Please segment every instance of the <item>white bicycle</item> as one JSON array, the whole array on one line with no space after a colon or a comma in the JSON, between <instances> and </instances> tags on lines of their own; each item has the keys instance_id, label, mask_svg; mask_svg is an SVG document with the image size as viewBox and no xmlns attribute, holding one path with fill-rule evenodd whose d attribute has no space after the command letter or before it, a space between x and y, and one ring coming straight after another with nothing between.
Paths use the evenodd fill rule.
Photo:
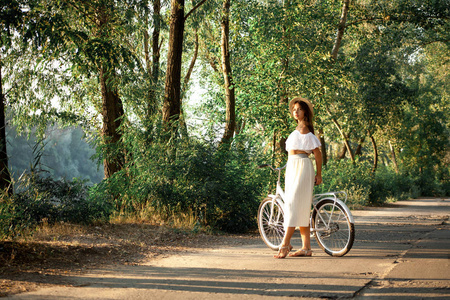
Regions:
<instances>
[{"instance_id":1,"label":"white bicycle","mask_svg":"<svg viewBox=\"0 0 450 300\"><path fill-rule=\"evenodd\" d=\"M318 194L313 195L313 210L310 219L311 232L315 237L319 245L328 255L338 257L343 256L349 252L352 248L355 236L354 220L349 208L346 206L347 194L343 191ZM281 172L286 166L275 168L271 165L265 164L258 168L269 167L274 171L278 171L278 177L276 189L276 195L270 195L261 202L258 211L258 226L260 234L263 240L268 247L277 251L281 246L285 231L283 226L284 218L284 193L280 183ZM343 202L338 195L346 196Z\"/></svg>"}]
</instances>

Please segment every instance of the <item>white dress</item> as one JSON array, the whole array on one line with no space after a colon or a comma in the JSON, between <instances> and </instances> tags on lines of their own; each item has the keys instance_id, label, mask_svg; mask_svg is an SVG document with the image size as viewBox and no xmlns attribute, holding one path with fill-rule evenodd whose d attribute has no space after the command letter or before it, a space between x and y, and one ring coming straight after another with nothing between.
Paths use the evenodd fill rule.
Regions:
<instances>
[{"instance_id":1,"label":"white dress","mask_svg":"<svg viewBox=\"0 0 450 300\"><path fill-rule=\"evenodd\" d=\"M306 154L299 154L295 155L289 155L287 165L285 179L285 192L284 221L284 227L305 227L310 225L310 214L313 192L315 175L313 164ZM302 134L297 130L291 133L286 141L286 150L300 150L310 154L315 149L321 146L319 139L312 133Z\"/></svg>"}]
</instances>

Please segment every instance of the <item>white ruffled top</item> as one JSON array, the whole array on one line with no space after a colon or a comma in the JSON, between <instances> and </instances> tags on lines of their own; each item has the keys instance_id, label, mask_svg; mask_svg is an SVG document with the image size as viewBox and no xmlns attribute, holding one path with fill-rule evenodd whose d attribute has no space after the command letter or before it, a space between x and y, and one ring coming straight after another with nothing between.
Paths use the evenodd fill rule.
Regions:
<instances>
[{"instance_id":1,"label":"white ruffled top","mask_svg":"<svg viewBox=\"0 0 450 300\"><path fill-rule=\"evenodd\" d=\"M305 152L309 154L315 149L321 146L321 144L318 138L311 132L304 134L300 133L298 130L294 130L289 136L287 140L286 141L286 151L293 150L300 150Z\"/></svg>"}]
</instances>

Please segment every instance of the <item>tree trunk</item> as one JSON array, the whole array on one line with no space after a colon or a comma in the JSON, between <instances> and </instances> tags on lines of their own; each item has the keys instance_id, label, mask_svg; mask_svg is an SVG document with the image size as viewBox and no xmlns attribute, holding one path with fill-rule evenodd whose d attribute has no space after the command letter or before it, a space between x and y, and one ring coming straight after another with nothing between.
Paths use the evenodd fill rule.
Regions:
<instances>
[{"instance_id":1,"label":"tree trunk","mask_svg":"<svg viewBox=\"0 0 450 300\"><path fill-rule=\"evenodd\" d=\"M350 2L350 0L343 0L343 4L341 16L340 21L338 25L338 29L336 35L335 43L332 50L331 55L333 61L336 61L338 53L342 39L344 32L348 13Z\"/></svg>"},{"instance_id":2,"label":"tree trunk","mask_svg":"<svg viewBox=\"0 0 450 300\"><path fill-rule=\"evenodd\" d=\"M219 71L218 67L217 66L216 61L209 52L208 49L205 49L205 54L204 54L211 67L214 71L214 72L218 73Z\"/></svg>"},{"instance_id":3,"label":"tree trunk","mask_svg":"<svg viewBox=\"0 0 450 300\"><path fill-rule=\"evenodd\" d=\"M320 142L321 142L321 146L322 160L322 164L324 167L327 163L327 158L328 160L327 154L327 150L325 141L324 136L323 130L324 129L320 128L318 130Z\"/></svg>"},{"instance_id":4,"label":"tree trunk","mask_svg":"<svg viewBox=\"0 0 450 300\"><path fill-rule=\"evenodd\" d=\"M144 32L144 54L145 58L146 68L149 84L149 89L147 93L148 96L147 103L146 122L149 122L154 112L154 107L153 94L154 94L152 91L154 87L153 86L153 82L151 74L152 74L152 66L150 58L149 44L148 21L149 17L147 11L145 14L145 24L146 24Z\"/></svg>"},{"instance_id":5,"label":"tree trunk","mask_svg":"<svg viewBox=\"0 0 450 300\"><path fill-rule=\"evenodd\" d=\"M230 60L229 35L229 19L231 0L224 0L223 2L221 24L221 41L222 63L222 68L224 80L225 95L226 109L226 118L225 131L221 140L221 144L230 143L233 137L235 129L236 124L235 105L235 90L232 76L232 72Z\"/></svg>"},{"instance_id":6,"label":"tree trunk","mask_svg":"<svg viewBox=\"0 0 450 300\"><path fill-rule=\"evenodd\" d=\"M160 47L159 42L161 22L161 13L160 15L161 8L161 4L160 0L153 0L153 25L154 29L152 35L152 75L153 85L156 86L158 82L159 76Z\"/></svg>"},{"instance_id":7,"label":"tree trunk","mask_svg":"<svg viewBox=\"0 0 450 300\"><path fill-rule=\"evenodd\" d=\"M148 31L149 21L148 23L149 18L148 11L146 11L145 14L144 18L145 24L145 28L143 33L144 35L144 54L146 65L147 74L150 75L151 73L151 65L149 47L149 35Z\"/></svg>"},{"instance_id":8,"label":"tree trunk","mask_svg":"<svg viewBox=\"0 0 450 300\"><path fill-rule=\"evenodd\" d=\"M6 142L6 130L5 107L5 98L3 93L2 84L2 75L1 71L2 67L2 62L0 57L0 189L7 192L9 195L13 191L11 183L11 178L8 166L8 160Z\"/></svg>"},{"instance_id":9,"label":"tree trunk","mask_svg":"<svg viewBox=\"0 0 450 300\"><path fill-rule=\"evenodd\" d=\"M328 114L329 114L332 119L333 122L337 128L340 134L344 141L344 143L346 147L352 162L355 163L355 159L350 146L349 139L342 129L339 123L332 115L328 108L328 106L326 109Z\"/></svg>"},{"instance_id":10,"label":"tree trunk","mask_svg":"<svg viewBox=\"0 0 450 300\"><path fill-rule=\"evenodd\" d=\"M185 19L184 14L184 10L185 0L171 0L171 10L170 25L167 67L165 86L165 91L162 114L163 121L167 126L173 121L175 121L179 119L181 111L181 74L182 58L183 40ZM176 128L172 128L174 131Z\"/></svg>"},{"instance_id":11,"label":"tree trunk","mask_svg":"<svg viewBox=\"0 0 450 300\"><path fill-rule=\"evenodd\" d=\"M351 148L350 143L348 138L344 137L344 142L346 146L348 152L351 159L352 163L355 163L355 158Z\"/></svg>"},{"instance_id":12,"label":"tree trunk","mask_svg":"<svg viewBox=\"0 0 450 300\"><path fill-rule=\"evenodd\" d=\"M360 155L358 156L362 155L362 146L364 142L365 138L363 138L365 137L361 138L359 143L358 144L357 148L355 152L355 156L358 155Z\"/></svg>"},{"instance_id":13,"label":"tree trunk","mask_svg":"<svg viewBox=\"0 0 450 300\"><path fill-rule=\"evenodd\" d=\"M102 115L103 121L102 134L104 142L107 147L106 148L104 162L104 170L105 178L108 178L118 171L122 169L124 162L124 158L121 149L121 138L122 136L119 130L124 113L122 103L117 91L117 88L112 86L110 78L114 75L107 73L102 67L99 71L99 73L102 97Z\"/></svg>"},{"instance_id":14,"label":"tree trunk","mask_svg":"<svg viewBox=\"0 0 450 300\"><path fill-rule=\"evenodd\" d=\"M161 18L160 11L161 7L160 0L153 0L153 14L152 18L153 22L153 29L151 46L152 50L152 58L150 58L150 53L149 49L150 37L148 30L149 17L147 12L145 16L146 27L144 31L144 48L146 67L148 79L148 85L149 89L147 93L148 98L147 100L146 123L148 136L147 134L148 142L153 139L152 132L153 128L152 121L156 114L159 103L159 99L157 89L159 78L159 76L160 44L159 46L160 28Z\"/></svg>"},{"instance_id":15,"label":"tree trunk","mask_svg":"<svg viewBox=\"0 0 450 300\"><path fill-rule=\"evenodd\" d=\"M398 166L396 159L396 156L394 147L392 145L391 141L388 141L389 143L391 153L392 161L394 165L394 169L397 174L399 173Z\"/></svg>"},{"instance_id":16,"label":"tree trunk","mask_svg":"<svg viewBox=\"0 0 450 300\"><path fill-rule=\"evenodd\" d=\"M194 29L194 36L195 40L194 45L194 53L192 57L191 62L189 66L188 70L184 78L182 92L181 97L182 101L186 92L187 87L190 80L191 75L197 59L198 55L199 44L198 37L197 29Z\"/></svg>"},{"instance_id":17,"label":"tree trunk","mask_svg":"<svg viewBox=\"0 0 450 300\"><path fill-rule=\"evenodd\" d=\"M239 135L245 128L246 124L246 120L245 119L241 119L241 120L236 122L235 135Z\"/></svg>"},{"instance_id":18,"label":"tree trunk","mask_svg":"<svg viewBox=\"0 0 450 300\"><path fill-rule=\"evenodd\" d=\"M347 148L345 143L343 143L341 150L342 151L338 153L338 159L344 159L346 155L347 149Z\"/></svg>"},{"instance_id":19,"label":"tree trunk","mask_svg":"<svg viewBox=\"0 0 450 300\"><path fill-rule=\"evenodd\" d=\"M102 100L102 137L105 148L103 152L104 158L104 172L105 178L108 178L123 168L125 159L124 150L121 141L122 136L119 130L124 114L122 102L118 94L117 86L114 82L115 74L115 67L112 65L107 65L108 61L98 66L99 78ZM97 29L96 36L103 39L109 39L108 25L113 14L114 7L104 4L99 6L96 16L96 21Z\"/></svg>"},{"instance_id":20,"label":"tree trunk","mask_svg":"<svg viewBox=\"0 0 450 300\"><path fill-rule=\"evenodd\" d=\"M369 136L372 143L373 149L374 160L372 172L375 173L376 169L377 169L378 161L378 152L376 143L374 138L372 134L369 131Z\"/></svg>"}]
</instances>

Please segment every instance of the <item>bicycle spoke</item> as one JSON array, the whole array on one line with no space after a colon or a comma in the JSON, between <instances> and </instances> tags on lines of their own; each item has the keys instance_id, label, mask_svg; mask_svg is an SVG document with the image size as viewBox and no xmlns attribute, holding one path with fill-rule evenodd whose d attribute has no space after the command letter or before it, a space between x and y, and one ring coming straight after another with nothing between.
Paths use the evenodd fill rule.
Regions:
<instances>
[{"instance_id":1,"label":"bicycle spoke","mask_svg":"<svg viewBox=\"0 0 450 300\"><path fill-rule=\"evenodd\" d=\"M348 252L347 246L352 244L354 237L353 228L351 225L345 212L339 204L330 199L323 202L314 214L314 218L315 234L319 244L329 255L343 255Z\"/></svg>"},{"instance_id":2,"label":"bicycle spoke","mask_svg":"<svg viewBox=\"0 0 450 300\"><path fill-rule=\"evenodd\" d=\"M282 241L284 235L283 220L283 213L281 209L278 205L274 200L268 198L263 201L260 206L258 218L258 224L261 236L267 245L274 250L278 248Z\"/></svg>"}]
</instances>

